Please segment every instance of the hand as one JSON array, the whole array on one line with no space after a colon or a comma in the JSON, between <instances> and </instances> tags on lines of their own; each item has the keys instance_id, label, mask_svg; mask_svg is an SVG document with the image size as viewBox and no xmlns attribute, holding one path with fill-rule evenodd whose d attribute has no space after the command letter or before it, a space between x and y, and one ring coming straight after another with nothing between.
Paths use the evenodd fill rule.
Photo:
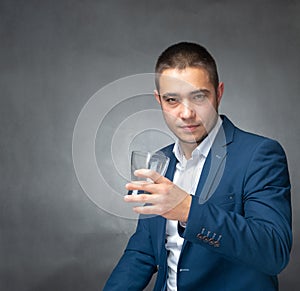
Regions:
<instances>
[{"instance_id":1,"label":"hand","mask_svg":"<svg viewBox=\"0 0 300 291\"><path fill-rule=\"evenodd\" d=\"M134 207L133 210L140 214L149 214L160 215L171 220L177 220L183 222L187 221L191 204L191 196L168 179L162 176L158 173L152 170L140 169L141 170L136 170L134 174L139 177L150 178L154 183L135 183L133 182L126 184L126 190L136 190L145 191L152 194L127 195L123 198L127 202L134 202L150 204L149 205Z\"/></svg>"}]
</instances>

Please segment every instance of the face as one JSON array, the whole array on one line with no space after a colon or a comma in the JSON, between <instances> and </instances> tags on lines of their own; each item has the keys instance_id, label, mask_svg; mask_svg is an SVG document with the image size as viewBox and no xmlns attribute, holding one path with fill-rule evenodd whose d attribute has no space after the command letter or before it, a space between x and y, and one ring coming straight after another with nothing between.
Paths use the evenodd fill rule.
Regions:
<instances>
[{"instance_id":1,"label":"face","mask_svg":"<svg viewBox=\"0 0 300 291\"><path fill-rule=\"evenodd\" d=\"M206 69L189 67L183 70L171 69L164 70L159 79L159 92L155 91L155 97L160 104L163 111L164 118L170 130L175 134L183 148L188 147L194 149L207 135L216 123L218 112L218 108L222 97L224 85L221 82L216 90L212 83Z\"/></svg>"}]
</instances>

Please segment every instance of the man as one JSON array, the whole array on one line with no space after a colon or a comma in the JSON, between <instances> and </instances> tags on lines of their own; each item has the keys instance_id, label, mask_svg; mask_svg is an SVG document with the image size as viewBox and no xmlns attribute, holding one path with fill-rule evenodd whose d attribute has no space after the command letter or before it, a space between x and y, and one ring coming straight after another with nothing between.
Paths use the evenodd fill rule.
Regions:
<instances>
[{"instance_id":1,"label":"man","mask_svg":"<svg viewBox=\"0 0 300 291\"><path fill-rule=\"evenodd\" d=\"M158 271L154 290L224 290L233 291L278 290L277 276L287 265L292 242L291 223L290 185L285 153L276 141L242 131L234 126L227 117L217 115L224 88L223 82L219 82L215 61L205 48L197 44L184 42L171 46L162 53L156 64L156 86L155 97L161 106L165 121L170 129L178 139L176 143L161 150L170 157L170 163L165 178L153 171L137 170L135 175L150 178L155 182L141 185L130 183L125 186L129 190L145 191L151 194L128 195L123 199L127 202L143 202L145 206L138 206L133 209L141 215L135 233L131 238L121 259L106 284L103 290L144 290L154 273Z\"/></svg>"}]
</instances>

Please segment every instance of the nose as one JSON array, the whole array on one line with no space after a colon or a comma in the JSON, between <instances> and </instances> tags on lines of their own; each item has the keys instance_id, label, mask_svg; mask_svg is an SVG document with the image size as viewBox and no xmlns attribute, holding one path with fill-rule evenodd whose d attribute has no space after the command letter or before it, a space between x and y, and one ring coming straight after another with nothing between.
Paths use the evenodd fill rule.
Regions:
<instances>
[{"instance_id":1,"label":"nose","mask_svg":"<svg viewBox=\"0 0 300 291\"><path fill-rule=\"evenodd\" d=\"M195 115L195 111L191 104L188 103L190 102L182 102L180 107L180 111L179 115L181 119L190 119L194 117Z\"/></svg>"}]
</instances>

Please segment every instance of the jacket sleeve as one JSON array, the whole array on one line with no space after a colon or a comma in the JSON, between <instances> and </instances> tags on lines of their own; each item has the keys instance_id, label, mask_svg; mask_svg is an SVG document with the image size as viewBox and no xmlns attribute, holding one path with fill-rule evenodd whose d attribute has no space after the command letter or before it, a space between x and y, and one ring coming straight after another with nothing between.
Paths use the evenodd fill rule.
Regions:
<instances>
[{"instance_id":1,"label":"jacket sleeve","mask_svg":"<svg viewBox=\"0 0 300 291\"><path fill-rule=\"evenodd\" d=\"M136 231L130 239L123 255L104 286L104 291L126 291L124 290L138 291L143 290L149 282L152 276L157 270L151 241L149 233L145 224L147 219L141 219L140 217Z\"/></svg>"},{"instance_id":2,"label":"jacket sleeve","mask_svg":"<svg viewBox=\"0 0 300 291\"><path fill-rule=\"evenodd\" d=\"M286 158L283 150L277 142L265 138L255 149L243 178L242 207L240 212L228 211L221 206L208 201L203 204L199 204L199 197L193 196L192 203L187 224L181 235L188 241L199 244L208 249L219 254L229 260L251 266L265 273L272 275L278 274L288 263L292 242L291 220L290 187Z\"/></svg>"}]
</instances>

